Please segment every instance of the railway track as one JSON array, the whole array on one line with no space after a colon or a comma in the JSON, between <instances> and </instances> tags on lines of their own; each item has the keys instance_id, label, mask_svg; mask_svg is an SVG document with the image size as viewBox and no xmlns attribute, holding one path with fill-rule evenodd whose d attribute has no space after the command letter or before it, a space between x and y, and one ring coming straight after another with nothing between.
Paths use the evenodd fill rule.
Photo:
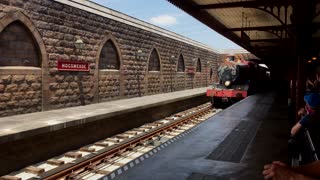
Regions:
<instances>
[{"instance_id":1,"label":"railway track","mask_svg":"<svg viewBox=\"0 0 320 180\"><path fill-rule=\"evenodd\" d=\"M68 152L62 155L34 165L25 168L20 171L12 173L8 175L0 177L0 179L7 180L41 179L51 180L56 179L111 179L142 161L155 153L182 136L193 127L206 120L220 110L212 109L210 102L185 111L184 111L154 122L146 124L98 142L86 146L74 151Z\"/></svg>"}]
</instances>

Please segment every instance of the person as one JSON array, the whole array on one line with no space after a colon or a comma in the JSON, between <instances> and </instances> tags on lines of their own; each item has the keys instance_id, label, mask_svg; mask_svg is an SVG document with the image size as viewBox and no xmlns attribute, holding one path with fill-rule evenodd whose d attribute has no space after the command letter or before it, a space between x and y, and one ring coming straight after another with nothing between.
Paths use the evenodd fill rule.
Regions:
<instances>
[{"instance_id":1,"label":"person","mask_svg":"<svg viewBox=\"0 0 320 180\"><path fill-rule=\"evenodd\" d=\"M263 171L264 179L269 180L267 179L278 180L313 180L320 179L320 161L316 161L312 163L306 165L295 167L291 167L279 161L274 161L273 163L265 165Z\"/></svg>"},{"instance_id":2,"label":"person","mask_svg":"<svg viewBox=\"0 0 320 180\"><path fill-rule=\"evenodd\" d=\"M291 136L294 137L299 132L301 128L306 127L306 126L309 122L311 118L315 113L317 108L320 104L320 95L317 93L310 93L304 96L304 100L306 103L305 108L301 108L298 112L298 115L301 116L301 120L294 125L291 130Z\"/></svg>"}]
</instances>

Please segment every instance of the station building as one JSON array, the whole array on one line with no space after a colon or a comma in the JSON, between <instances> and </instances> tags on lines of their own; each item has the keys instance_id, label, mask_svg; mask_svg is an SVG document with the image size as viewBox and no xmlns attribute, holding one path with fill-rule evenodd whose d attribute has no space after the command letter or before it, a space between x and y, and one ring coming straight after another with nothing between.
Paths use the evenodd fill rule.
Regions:
<instances>
[{"instance_id":1,"label":"station building","mask_svg":"<svg viewBox=\"0 0 320 180\"><path fill-rule=\"evenodd\" d=\"M0 2L0 117L90 104L119 99L149 95L195 88L204 87L217 80L216 72L219 56L219 52L200 43L179 35L88 1L32 0L23 1L15 0L5 0Z\"/></svg>"}]
</instances>

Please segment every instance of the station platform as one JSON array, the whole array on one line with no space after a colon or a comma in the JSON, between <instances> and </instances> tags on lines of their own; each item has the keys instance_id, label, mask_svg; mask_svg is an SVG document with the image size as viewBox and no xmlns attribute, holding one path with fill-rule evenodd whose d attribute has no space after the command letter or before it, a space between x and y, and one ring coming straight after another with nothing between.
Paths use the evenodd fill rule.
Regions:
<instances>
[{"instance_id":1,"label":"station platform","mask_svg":"<svg viewBox=\"0 0 320 180\"><path fill-rule=\"evenodd\" d=\"M209 101L205 94L207 88L193 89L162 94L113 101L83 106L19 115L0 118L0 143L1 147L6 147L0 149L0 167L7 167L5 168L0 168L0 175L3 175L36 162L42 161L68 151L122 132L165 117L170 115L204 103Z\"/></svg>"},{"instance_id":2,"label":"station platform","mask_svg":"<svg viewBox=\"0 0 320 180\"><path fill-rule=\"evenodd\" d=\"M286 99L273 94L252 95L212 117L198 126L185 136L176 141L134 167L116 177L117 180L151 180L217 180L238 179L242 180L247 179L263 179L262 173L263 165L277 159L287 163L287 144L289 136L289 129L287 117L287 112Z\"/></svg>"}]
</instances>

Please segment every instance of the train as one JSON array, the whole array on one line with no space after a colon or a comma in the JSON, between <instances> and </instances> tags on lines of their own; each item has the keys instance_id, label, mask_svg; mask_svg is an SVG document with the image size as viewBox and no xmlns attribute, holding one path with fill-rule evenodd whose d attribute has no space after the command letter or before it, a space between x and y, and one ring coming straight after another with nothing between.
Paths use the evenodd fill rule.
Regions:
<instances>
[{"instance_id":1,"label":"train","mask_svg":"<svg viewBox=\"0 0 320 180\"><path fill-rule=\"evenodd\" d=\"M260 87L264 87L260 85L264 83L270 78L270 72L267 66L259 64L257 61L251 60L244 60L238 59L234 56L227 56L224 62L219 66L218 71L218 76L219 82L214 84L207 90L206 95L211 98L212 105L216 107L227 104L234 103L258 91Z\"/></svg>"}]
</instances>

